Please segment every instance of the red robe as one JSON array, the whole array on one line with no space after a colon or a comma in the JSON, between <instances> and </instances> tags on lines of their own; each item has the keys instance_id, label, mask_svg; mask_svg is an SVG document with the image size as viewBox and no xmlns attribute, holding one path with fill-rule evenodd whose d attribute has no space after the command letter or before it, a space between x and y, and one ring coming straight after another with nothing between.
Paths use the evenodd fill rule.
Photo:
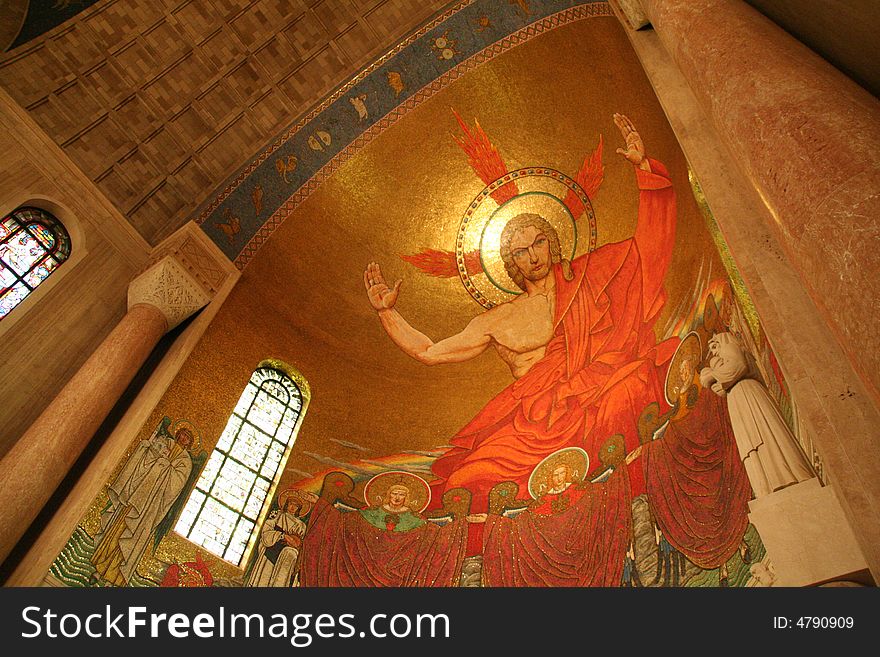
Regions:
<instances>
[{"instance_id":1,"label":"red robe","mask_svg":"<svg viewBox=\"0 0 880 657\"><path fill-rule=\"evenodd\" d=\"M304 539L300 570L301 585L305 587L329 586L364 587L457 586L464 557L467 529L465 520L458 520L442 527L429 523L407 531L392 531L376 527L368 522L358 512L341 512L321 498L311 512L308 530Z\"/></svg>"},{"instance_id":2,"label":"red robe","mask_svg":"<svg viewBox=\"0 0 880 657\"><path fill-rule=\"evenodd\" d=\"M701 568L714 569L726 562L738 549L748 524L748 502L751 496L751 486L741 462L724 400L713 393L700 389L697 403L685 417L671 421L662 438L651 443L643 458L649 504L657 525L670 544Z\"/></svg>"},{"instance_id":3,"label":"red robe","mask_svg":"<svg viewBox=\"0 0 880 657\"><path fill-rule=\"evenodd\" d=\"M530 473L543 458L564 447L579 446L588 452L592 469L599 465L598 449L613 434L623 434L628 452L638 445L637 420L648 403L664 400L657 367L670 359L679 340L675 339L658 344L652 329L666 298L661 285L671 258L675 231L675 196L665 167L652 159L651 172L635 169L640 193L638 224L634 238L603 246L572 261L573 280L566 281L558 264L552 269L556 280L555 331L543 359L499 394L451 440L452 448L434 462L433 500L439 500L443 491L462 486L473 493L472 512L486 511L488 491L501 481L515 481L525 492ZM640 467L631 474L635 495L645 487Z\"/></svg>"},{"instance_id":4,"label":"red robe","mask_svg":"<svg viewBox=\"0 0 880 657\"><path fill-rule=\"evenodd\" d=\"M512 519L495 515L489 515L484 532L482 581L485 586L617 586L621 582L625 554L631 535L631 518L625 468L614 472L605 483L588 484L582 489L568 488L564 505L559 503L560 496L551 496ZM555 498L557 510L553 509Z\"/></svg>"}]
</instances>

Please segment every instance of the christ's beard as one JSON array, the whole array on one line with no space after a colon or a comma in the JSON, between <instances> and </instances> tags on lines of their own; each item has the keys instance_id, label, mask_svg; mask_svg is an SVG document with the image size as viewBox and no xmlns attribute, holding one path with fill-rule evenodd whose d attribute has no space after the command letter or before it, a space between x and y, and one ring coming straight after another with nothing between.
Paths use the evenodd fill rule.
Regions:
<instances>
[{"instance_id":1,"label":"christ's beard","mask_svg":"<svg viewBox=\"0 0 880 657\"><path fill-rule=\"evenodd\" d=\"M532 282L536 282L542 280L548 276L550 270L548 266L544 266L543 268L538 271L521 272L524 278Z\"/></svg>"}]
</instances>

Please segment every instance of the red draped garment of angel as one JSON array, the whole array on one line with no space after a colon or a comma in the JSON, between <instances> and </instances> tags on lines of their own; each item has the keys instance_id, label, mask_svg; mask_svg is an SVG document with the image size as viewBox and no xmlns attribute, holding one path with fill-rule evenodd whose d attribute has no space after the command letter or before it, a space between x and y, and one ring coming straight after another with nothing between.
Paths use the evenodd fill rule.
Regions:
<instances>
[{"instance_id":1,"label":"red draped garment of angel","mask_svg":"<svg viewBox=\"0 0 880 657\"><path fill-rule=\"evenodd\" d=\"M653 326L666 299L662 287L674 244L676 208L673 187L663 164L649 159L651 171L635 168L640 197L637 228L633 238L603 246L572 261L573 280L566 281L558 264L552 267L556 285L555 330L544 356L527 373L503 390L451 440L452 448L434 462L434 501L447 489L464 487L473 493L472 512L486 512L489 489L502 481L515 481L525 492L530 473L545 456L570 445L585 448L593 465L599 464L598 452L604 441L614 434L623 434L627 452L638 446L637 421L644 408L653 401L664 402L658 369L671 358L679 339L657 342ZM631 468L632 494L644 492L642 468Z\"/></svg>"},{"instance_id":2,"label":"red draped garment of angel","mask_svg":"<svg viewBox=\"0 0 880 657\"><path fill-rule=\"evenodd\" d=\"M305 587L394 587L433 586L446 587L458 585L462 562L464 558L467 527L465 520L458 520L441 527L428 523L407 531L392 531L376 527L363 519L359 513L340 511L323 499L319 499L311 513L308 531L305 536L300 571L301 584Z\"/></svg>"},{"instance_id":3,"label":"red draped garment of angel","mask_svg":"<svg viewBox=\"0 0 880 657\"><path fill-rule=\"evenodd\" d=\"M714 569L725 563L738 549L748 525L748 502L751 497L751 487L740 459L725 403L721 397L700 389L698 401L686 416L671 421L662 439L652 442L643 458L648 497L653 516L663 534L671 544L701 568Z\"/></svg>"},{"instance_id":4,"label":"red draped garment of angel","mask_svg":"<svg viewBox=\"0 0 880 657\"><path fill-rule=\"evenodd\" d=\"M588 484L571 496L571 505L559 512L550 512L551 503L543 502L513 518L489 514L484 532L482 580L485 586L618 586L621 580L625 553L630 541L631 527L626 469L617 469L604 483Z\"/></svg>"}]
</instances>

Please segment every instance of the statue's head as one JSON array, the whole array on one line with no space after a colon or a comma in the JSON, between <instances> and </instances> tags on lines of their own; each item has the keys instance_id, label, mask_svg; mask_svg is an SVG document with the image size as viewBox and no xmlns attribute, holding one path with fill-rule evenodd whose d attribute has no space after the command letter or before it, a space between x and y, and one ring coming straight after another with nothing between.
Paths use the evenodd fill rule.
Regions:
<instances>
[{"instance_id":1,"label":"statue's head","mask_svg":"<svg viewBox=\"0 0 880 657\"><path fill-rule=\"evenodd\" d=\"M709 368L715 379L725 385L733 384L749 374L750 367L749 360L745 352L732 334L726 332L716 334L708 341L709 361Z\"/></svg>"},{"instance_id":2,"label":"statue's head","mask_svg":"<svg viewBox=\"0 0 880 657\"><path fill-rule=\"evenodd\" d=\"M569 261L562 258L559 238L557 232L549 222L538 214L524 212L509 220L502 231L500 239L500 254L507 273L517 286L525 292L527 280L535 282L544 279L550 272L552 264L561 263L566 280L573 278Z\"/></svg>"},{"instance_id":3,"label":"statue's head","mask_svg":"<svg viewBox=\"0 0 880 657\"><path fill-rule=\"evenodd\" d=\"M714 334L708 343L708 349L710 357L709 361L712 368L720 368L730 361L735 361L744 360L742 349L734 336L728 332Z\"/></svg>"}]
</instances>

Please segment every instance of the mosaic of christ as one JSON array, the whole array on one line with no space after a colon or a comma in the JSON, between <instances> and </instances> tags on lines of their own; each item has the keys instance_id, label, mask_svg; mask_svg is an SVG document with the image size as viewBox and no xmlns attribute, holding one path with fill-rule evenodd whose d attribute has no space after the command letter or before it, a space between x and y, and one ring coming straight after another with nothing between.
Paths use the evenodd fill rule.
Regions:
<instances>
[{"instance_id":1,"label":"mosaic of christ","mask_svg":"<svg viewBox=\"0 0 880 657\"><path fill-rule=\"evenodd\" d=\"M574 586L755 585L766 553L746 514L753 493L724 397L736 378L723 376L719 344L742 356L737 376L759 380L776 402L786 402L784 383L716 229L695 200L686 161L617 20L610 15L581 19L553 28L470 69L399 116L298 202L244 268L243 275L145 429L145 438L163 416L187 418L199 427L206 451L213 447L256 364L270 357L291 364L308 380L312 400L274 495L270 518L282 518L297 534L286 537L281 523L260 534L285 544L257 544L240 577L307 586ZM367 117L375 100L366 92L352 104L351 125ZM404 70L376 73L399 94L409 78ZM322 126L322 144L329 144L345 126ZM297 155L300 168L320 155L320 147ZM168 559L159 548L150 567L157 573ZM289 490L309 501L291 510Z\"/></svg>"}]
</instances>

